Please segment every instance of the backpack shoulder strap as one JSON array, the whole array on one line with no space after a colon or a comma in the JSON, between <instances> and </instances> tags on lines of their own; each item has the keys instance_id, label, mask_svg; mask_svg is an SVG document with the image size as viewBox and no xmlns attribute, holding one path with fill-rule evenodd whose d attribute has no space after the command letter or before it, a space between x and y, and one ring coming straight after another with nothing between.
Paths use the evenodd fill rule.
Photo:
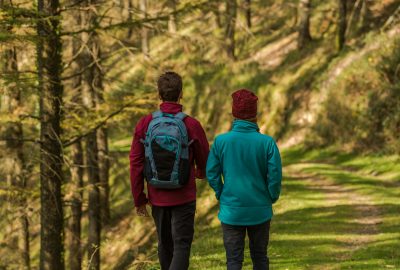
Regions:
<instances>
[{"instance_id":1,"label":"backpack shoulder strap","mask_svg":"<svg viewBox=\"0 0 400 270\"><path fill-rule=\"evenodd\" d=\"M187 116L185 113L181 112L180 112L176 114L175 115L174 117L183 121Z\"/></svg>"},{"instance_id":2,"label":"backpack shoulder strap","mask_svg":"<svg viewBox=\"0 0 400 270\"><path fill-rule=\"evenodd\" d=\"M152 115L153 119L158 118L163 116L163 113L159 110L152 113Z\"/></svg>"}]
</instances>

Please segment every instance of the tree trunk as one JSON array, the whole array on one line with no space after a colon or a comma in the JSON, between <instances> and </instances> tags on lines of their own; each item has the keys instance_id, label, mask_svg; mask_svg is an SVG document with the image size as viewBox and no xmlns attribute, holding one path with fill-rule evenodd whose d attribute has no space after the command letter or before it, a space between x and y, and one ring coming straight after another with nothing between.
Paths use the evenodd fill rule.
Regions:
<instances>
[{"instance_id":1,"label":"tree trunk","mask_svg":"<svg viewBox=\"0 0 400 270\"><path fill-rule=\"evenodd\" d=\"M371 1L367 0L362 0L362 4L360 18L357 26L358 30L364 30L367 25L369 21L371 16L371 12L370 8L371 4Z\"/></svg>"},{"instance_id":2,"label":"tree trunk","mask_svg":"<svg viewBox=\"0 0 400 270\"><path fill-rule=\"evenodd\" d=\"M72 193L71 204L71 217L69 221L68 247L69 251L69 258L68 262L71 270L80 270L82 263L81 238L81 229L82 207L82 200L83 194L82 190L83 184L83 151L81 141L79 141L71 146L72 161L73 163L71 167L71 188L70 192Z\"/></svg>"},{"instance_id":3,"label":"tree trunk","mask_svg":"<svg viewBox=\"0 0 400 270\"><path fill-rule=\"evenodd\" d=\"M337 41L338 49L340 52L343 48L345 43L345 37L347 25L347 18L346 20L347 14L347 9L346 0L337 0L338 2L339 13L338 22L338 32Z\"/></svg>"},{"instance_id":4,"label":"tree trunk","mask_svg":"<svg viewBox=\"0 0 400 270\"><path fill-rule=\"evenodd\" d=\"M98 159L99 166L100 188L101 215L102 223L105 225L109 224L110 219L109 196L109 189L110 191L109 182L109 162L108 139L108 132L107 127L103 127L97 130ZM96 103L98 108L105 102L104 100L103 89L101 79L102 79L102 75L99 70L98 87L96 91Z\"/></svg>"},{"instance_id":5,"label":"tree trunk","mask_svg":"<svg viewBox=\"0 0 400 270\"><path fill-rule=\"evenodd\" d=\"M148 29L146 26L142 26L141 32L142 46L142 52L147 58L149 55L149 46ZM140 7L139 7L142 14L142 17L143 19L147 17L147 0L140 0Z\"/></svg>"},{"instance_id":6,"label":"tree trunk","mask_svg":"<svg viewBox=\"0 0 400 270\"><path fill-rule=\"evenodd\" d=\"M21 212L23 211L22 216L19 217L20 229L19 231L18 248L21 255L22 265L22 269L31 269L30 266L30 258L29 237L30 237L29 230L29 221L25 211L26 211L26 208L24 208ZM27 206L25 200L25 207L26 207Z\"/></svg>"},{"instance_id":7,"label":"tree trunk","mask_svg":"<svg viewBox=\"0 0 400 270\"><path fill-rule=\"evenodd\" d=\"M89 269L100 269L100 243L101 221L100 184L99 163L97 137L95 129L85 138L86 146L86 164L88 172L88 187L89 195L88 216L89 220L88 233L88 255ZM100 68L100 60L101 56L99 36L94 30L92 33L82 33L82 41L87 45L82 55L84 73L83 74L82 86L83 102L87 111L92 111L96 109L96 93L102 90L102 76ZM83 20L83 27L90 27L96 24L96 12L93 11L93 5L91 11L82 14ZM90 1L94 5L94 1Z\"/></svg>"},{"instance_id":8,"label":"tree trunk","mask_svg":"<svg viewBox=\"0 0 400 270\"><path fill-rule=\"evenodd\" d=\"M309 28L310 28L311 3L311 0L299 0L298 17L299 17L298 34L298 48L301 49L305 47L312 39Z\"/></svg>"},{"instance_id":9,"label":"tree trunk","mask_svg":"<svg viewBox=\"0 0 400 270\"><path fill-rule=\"evenodd\" d=\"M132 4L132 0L121 0L122 11L121 12L124 21L132 21L132 13L131 13L133 5ZM129 27L128 30L127 35L127 39L129 39L132 37L133 31L133 27Z\"/></svg>"},{"instance_id":10,"label":"tree trunk","mask_svg":"<svg viewBox=\"0 0 400 270\"><path fill-rule=\"evenodd\" d=\"M236 0L226 0L226 29L225 33L226 45L226 50L228 55L231 59L235 59L235 29L237 10L237 5Z\"/></svg>"},{"instance_id":11,"label":"tree trunk","mask_svg":"<svg viewBox=\"0 0 400 270\"><path fill-rule=\"evenodd\" d=\"M40 98L40 116L41 128L40 137L41 141L40 166L41 213L41 239L40 262L40 269L59 270L64 269L63 246L63 214L61 190L62 180L62 168L63 162L61 142L60 138L61 132L60 120L62 113L62 96L63 88L60 80L60 76L62 69L62 47L61 40L59 35L60 25L58 14L59 8L59 0L38 0L38 12L48 18L38 21L38 31L39 39L37 47L37 53L38 75Z\"/></svg>"},{"instance_id":12,"label":"tree trunk","mask_svg":"<svg viewBox=\"0 0 400 270\"><path fill-rule=\"evenodd\" d=\"M98 164L100 183L100 203L102 225L108 225L110 220L109 195L109 189L110 191L109 182L109 162L108 139L108 132L107 127L103 127L98 129L96 133L96 137L98 150ZM93 71L95 83L94 84L94 88L96 108L100 109L101 105L105 103L104 96L103 79L103 75L100 67L100 63L98 62ZM95 44L93 48L93 55L95 59L101 59L101 52L97 35L93 36Z\"/></svg>"},{"instance_id":13,"label":"tree trunk","mask_svg":"<svg viewBox=\"0 0 400 270\"><path fill-rule=\"evenodd\" d=\"M100 269L100 243L101 221L100 196L99 186L100 184L100 180L98 166L98 158L97 153L98 151L96 139L96 132L92 132L87 136L86 141L86 163L88 168L89 188L89 197L88 216L89 220L88 233L88 259L89 269L93 269L97 270Z\"/></svg>"},{"instance_id":14,"label":"tree trunk","mask_svg":"<svg viewBox=\"0 0 400 270\"><path fill-rule=\"evenodd\" d=\"M68 259L70 270L80 270L82 267L82 256L81 233L82 204L83 198L83 175L84 173L83 168L84 164L82 143L80 140L72 145L71 146L71 157L72 163L70 169L71 175L68 193L72 195L69 198L71 202L71 216L68 223L68 230L67 245L69 252L69 257ZM82 67L82 60L80 54L71 65L72 74L76 75L72 79L71 88L69 92L74 93L72 100L72 104L76 104L77 108L71 108L71 110L75 109L79 113L83 105L82 94L82 76L78 75ZM77 37L72 37L72 55L79 53L81 44ZM77 25L81 25L82 19L79 11L74 14L73 22ZM77 0L73 0L75 4Z\"/></svg>"},{"instance_id":15,"label":"tree trunk","mask_svg":"<svg viewBox=\"0 0 400 270\"><path fill-rule=\"evenodd\" d=\"M101 218L103 225L109 224L110 220L109 197L109 162L108 139L108 131L106 127L104 127L97 130L98 159L99 165L99 174L101 186L100 190L101 212Z\"/></svg>"},{"instance_id":16,"label":"tree trunk","mask_svg":"<svg viewBox=\"0 0 400 270\"><path fill-rule=\"evenodd\" d=\"M251 0L246 0L245 3L245 7L246 19L247 27L250 28L251 28Z\"/></svg>"},{"instance_id":17,"label":"tree trunk","mask_svg":"<svg viewBox=\"0 0 400 270\"><path fill-rule=\"evenodd\" d=\"M130 12L131 6L131 0L120 0L121 13L122 17L122 21L128 20L128 22L131 18L131 14Z\"/></svg>"},{"instance_id":18,"label":"tree trunk","mask_svg":"<svg viewBox=\"0 0 400 270\"><path fill-rule=\"evenodd\" d=\"M10 204L10 211L16 213L18 226L17 233L17 246L20 260L19 263L22 269L30 269L29 234L29 222L26 211L27 207L27 201L25 192L26 184L26 164L23 151L23 134L22 123L11 120L5 124L2 131L6 138L10 138L5 143L4 155L1 161L4 166L4 171L6 175L7 183L17 191L17 195L11 198ZM13 118L17 118L18 110L22 107L21 96L21 91L18 80L17 52L15 47L4 49L3 58L5 61L3 68L3 73L11 77L5 80L3 87L4 94L2 98L6 101L4 111Z\"/></svg>"},{"instance_id":19,"label":"tree trunk","mask_svg":"<svg viewBox=\"0 0 400 270\"><path fill-rule=\"evenodd\" d=\"M215 16L215 22L217 27L223 29L223 24L221 19L221 15L219 9L220 3L218 2L211 2L210 4L210 8L211 8L213 13Z\"/></svg>"},{"instance_id":20,"label":"tree trunk","mask_svg":"<svg viewBox=\"0 0 400 270\"><path fill-rule=\"evenodd\" d=\"M169 16L168 25L168 29L170 33L174 33L177 31L176 14L172 14ZM168 0L169 12L175 12L176 10L177 0Z\"/></svg>"}]
</instances>

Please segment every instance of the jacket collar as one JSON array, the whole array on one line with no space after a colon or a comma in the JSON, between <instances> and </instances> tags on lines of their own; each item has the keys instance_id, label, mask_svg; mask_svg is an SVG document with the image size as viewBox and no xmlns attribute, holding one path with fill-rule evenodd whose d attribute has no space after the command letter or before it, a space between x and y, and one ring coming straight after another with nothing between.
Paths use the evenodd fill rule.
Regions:
<instances>
[{"instance_id":1,"label":"jacket collar","mask_svg":"<svg viewBox=\"0 0 400 270\"><path fill-rule=\"evenodd\" d=\"M182 112L182 110L183 106L180 104L172 102L164 102L160 104L160 110L165 113L169 113L174 114L181 112Z\"/></svg>"},{"instance_id":2,"label":"jacket collar","mask_svg":"<svg viewBox=\"0 0 400 270\"><path fill-rule=\"evenodd\" d=\"M259 128L257 124L249 121L236 119L237 120L234 120L232 128L232 131L243 132L247 133L252 132L259 132Z\"/></svg>"}]
</instances>

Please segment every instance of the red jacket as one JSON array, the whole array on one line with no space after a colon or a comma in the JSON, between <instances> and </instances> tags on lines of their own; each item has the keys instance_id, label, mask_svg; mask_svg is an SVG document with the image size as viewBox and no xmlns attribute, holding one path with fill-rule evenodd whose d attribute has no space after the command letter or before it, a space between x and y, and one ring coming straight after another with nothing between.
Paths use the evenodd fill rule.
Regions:
<instances>
[{"instance_id":1,"label":"red jacket","mask_svg":"<svg viewBox=\"0 0 400 270\"><path fill-rule=\"evenodd\" d=\"M189 149L189 159L191 166L190 178L187 184L182 188L173 190L161 189L155 188L147 184L148 198L144 192L144 166L145 154L144 147L140 140L145 138L145 134L152 118L151 114L140 119L136 126L129 156L130 160L130 171L131 189L136 207L147 203L149 200L151 204L158 206L172 206L187 203L196 200L196 188L195 177L203 179L205 176L206 163L209 151L209 145L204 131L200 123L195 119L189 116L183 119L188 132L189 140L194 140ZM161 111L167 113L175 114L182 111L182 105L170 102L163 102L160 106Z\"/></svg>"}]
</instances>

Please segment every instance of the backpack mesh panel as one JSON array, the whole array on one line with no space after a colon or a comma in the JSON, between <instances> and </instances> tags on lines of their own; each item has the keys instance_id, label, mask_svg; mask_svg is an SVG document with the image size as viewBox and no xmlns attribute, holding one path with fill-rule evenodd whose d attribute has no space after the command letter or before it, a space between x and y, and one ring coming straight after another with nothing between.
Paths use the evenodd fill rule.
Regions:
<instances>
[{"instance_id":1,"label":"backpack mesh panel","mask_svg":"<svg viewBox=\"0 0 400 270\"><path fill-rule=\"evenodd\" d=\"M163 181L170 181L171 175L175 161L176 157L176 153L174 152L169 151L163 148L154 140L151 145L152 149L153 156L157 171L158 175L158 180Z\"/></svg>"}]
</instances>

